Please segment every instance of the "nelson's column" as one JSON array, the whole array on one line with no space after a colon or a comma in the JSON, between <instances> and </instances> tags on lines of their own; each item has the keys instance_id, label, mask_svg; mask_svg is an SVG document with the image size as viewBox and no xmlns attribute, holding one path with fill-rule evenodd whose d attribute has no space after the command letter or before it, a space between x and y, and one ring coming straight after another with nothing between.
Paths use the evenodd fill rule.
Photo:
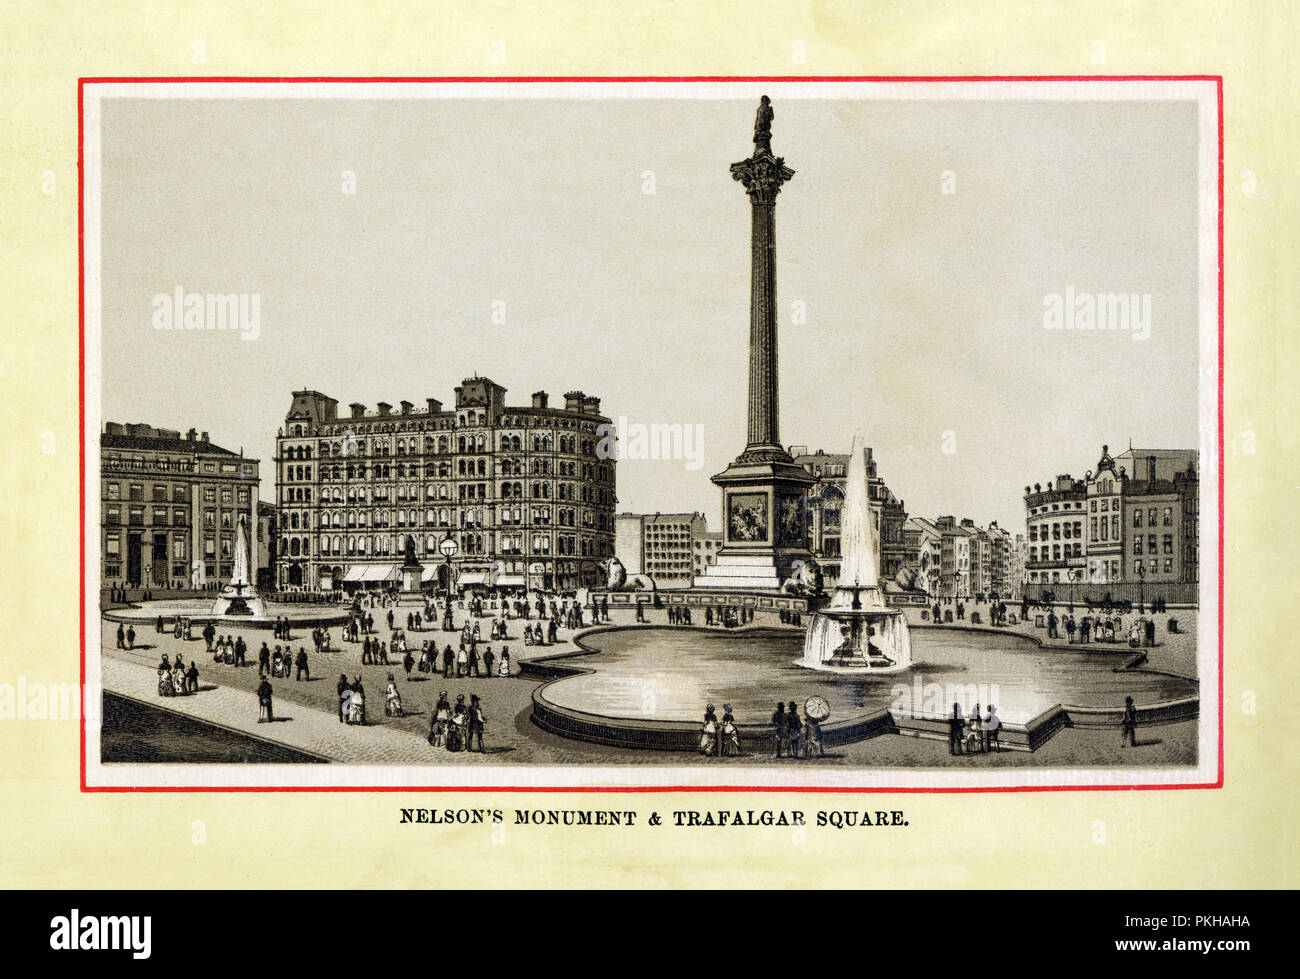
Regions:
<instances>
[{"instance_id":1,"label":"nelson's column","mask_svg":"<svg viewBox=\"0 0 1300 979\"><path fill-rule=\"evenodd\" d=\"M753 156L731 165L732 178L742 183L751 202L752 222L751 243L752 261L748 391L748 442L743 452L722 472L711 478L722 489L724 537L716 562L694 581L697 587L775 591L788 578L795 560L808 560L803 502L805 489L815 481L780 445L778 426L775 230L774 214L777 194L795 172L771 151L771 125L774 114L768 96L763 96L756 116Z\"/></svg>"}]
</instances>

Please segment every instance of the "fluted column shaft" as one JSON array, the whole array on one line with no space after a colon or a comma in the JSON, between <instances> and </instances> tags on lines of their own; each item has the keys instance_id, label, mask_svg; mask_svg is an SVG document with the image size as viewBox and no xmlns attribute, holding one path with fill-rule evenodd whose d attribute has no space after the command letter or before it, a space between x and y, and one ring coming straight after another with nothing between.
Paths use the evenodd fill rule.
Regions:
<instances>
[{"instance_id":1,"label":"fluted column shaft","mask_svg":"<svg viewBox=\"0 0 1300 979\"><path fill-rule=\"evenodd\" d=\"M775 200L762 201L755 194L752 198L752 235L751 321L749 343L748 422L748 449L780 445L778 425L778 368L776 323Z\"/></svg>"}]
</instances>

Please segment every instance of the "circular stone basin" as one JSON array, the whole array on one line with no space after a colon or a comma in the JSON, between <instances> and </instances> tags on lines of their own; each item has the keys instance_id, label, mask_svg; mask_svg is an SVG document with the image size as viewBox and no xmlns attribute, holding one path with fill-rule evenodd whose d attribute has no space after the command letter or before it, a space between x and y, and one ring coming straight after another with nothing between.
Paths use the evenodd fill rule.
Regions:
<instances>
[{"instance_id":1,"label":"circular stone basin","mask_svg":"<svg viewBox=\"0 0 1300 979\"><path fill-rule=\"evenodd\" d=\"M1039 646L1033 639L1014 635L915 626L911 630L912 666L880 676L830 673L802 668L803 632L757 630L744 633L662 628L600 630L581 639L594 654L557 660L596 672L555 681L545 688L545 699L558 707L609 718L699 721L706 703L731 704L738 723L765 723L778 701L800 704L815 693L829 701L832 721L897 706L912 713L943 714L957 700L967 712L975 703L996 705L1002 720L1022 724L1057 704L1097 707L1122 706L1127 695L1140 705L1196 696L1196 681L1138 670L1113 672L1132 652L1083 653Z\"/></svg>"},{"instance_id":2,"label":"circular stone basin","mask_svg":"<svg viewBox=\"0 0 1300 979\"><path fill-rule=\"evenodd\" d=\"M108 610L103 613L103 618L111 622L154 624L160 615L169 626L178 617L188 617L200 627L208 621L233 627L270 628L278 618L287 618L291 624L303 626L332 625L346 623L348 616L347 608L338 604L288 603L264 602L265 616L214 614L212 610L215 595L211 598L163 599L141 602L136 606Z\"/></svg>"}]
</instances>

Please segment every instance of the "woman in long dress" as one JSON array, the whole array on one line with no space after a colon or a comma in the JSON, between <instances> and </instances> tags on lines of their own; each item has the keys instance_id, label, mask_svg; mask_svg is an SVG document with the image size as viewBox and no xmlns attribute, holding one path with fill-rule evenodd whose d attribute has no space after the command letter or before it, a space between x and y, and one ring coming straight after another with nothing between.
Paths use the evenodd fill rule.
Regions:
<instances>
[{"instance_id":1,"label":"woman in long dress","mask_svg":"<svg viewBox=\"0 0 1300 979\"><path fill-rule=\"evenodd\" d=\"M702 728L699 750L702 755L714 755L717 741L717 720L714 705L710 702L706 707L706 711Z\"/></svg>"},{"instance_id":2,"label":"woman in long dress","mask_svg":"<svg viewBox=\"0 0 1300 979\"><path fill-rule=\"evenodd\" d=\"M448 728L450 724L451 712L450 704L446 690L442 691L434 711L429 738L429 743L435 748L445 748L447 744Z\"/></svg>"},{"instance_id":3,"label":"woman in long dress","mask_svg":"<svg viewBox=\"0 0 1300 979\"><path fill-rule=\"evenodd\" d=\"M351 724L352 720L351 706L352 692L350 688L345 688L339 693L340 707L340 712L342 717L346 723Z\"/></svg>"},{"instance_id":4,"label":"woman in long dress","mask_svg":"<svg viewBox=\"0 0 1300 979\"><path fill-rule=\"evenodd\" d=\"M498 677L506 678L510 677L510 655L507 647L503 647L499 661L498 672Z\"/></svg>"},{"instance_id":5,"label":"woman in long dress","mask_svg":"<svg viewBox=\"0 0 1300 979\"><path fill-rule=\"evenodd\" d=\"M394 717L402 716L402 703L399 691L395 682L394 675L390 673L388 676L388 681L385 698L385 713L387 716Z\"/></svg>"},{"instance_id":6,"label":"woman in long dress","mask_svg":"<svg viewBox=\"0 0 1300 979\"><path fill-rule=\"evenodd\" d=\"M738 729L735 724L731 704L724 704L724 713L721 724L722 754L730 756L738 756L743 754L740 743Z\"/></svg>"},{"instance_id":7,"label":"woman in long dress","mask_svg":"<svg viewBox=\"0 0 1300 979\"><path fill-rule=\"evenodd\" d=\"M359 724L363 723L364 717L364 694L362 690L358 688L354 688L348 701L348 709L347 716L349 724Z\"/></svg>"},{"instance_id":8,"label":"woman in long dress","mask_svg":"<svg viewBox=\"0 0 1300 979\"><path fill-rule=\"evenodd\" d=\"M168 697L174 695L174 686L172 682L170 671L160 666L157 671L158 683L158 692L160 696Z\"/></svg>"},{"instance_id":9,"label":"woman in long dress","mask_svg":"<svg viewBox=\"0 0 1300 979\"><path fill-rule=\"evenodd\" d=\"M457 702L452 712L448 729L447 750L453 752L458 752L464 749L468 718L467 709L464 702L464 695L462 694L457 697Z\"/></svg>"}]
</instances>

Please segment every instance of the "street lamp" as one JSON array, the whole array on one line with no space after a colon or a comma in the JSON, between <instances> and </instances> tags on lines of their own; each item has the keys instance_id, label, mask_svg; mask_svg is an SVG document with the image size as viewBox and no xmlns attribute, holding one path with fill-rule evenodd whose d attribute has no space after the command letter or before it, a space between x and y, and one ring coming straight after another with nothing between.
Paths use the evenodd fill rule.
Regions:
<instances>
[{"instance_id":1,"label":"street lamp","mask_svg":"<svg viewBox=\"0 0 1300 979\"><path fill-rule=\"evenodd\" d=\"M439 549L446 559L446 607L443 626L444 631L450 631L452 619L452 558L459 551L459 546L453 537L449 534L439 543Z\"/></svg>"},{"instance_id":2,"label":"street lamp","mask_svg":"<svg viewBox=\"0 0 1300 979\"><path fill-rule=\"evenodd\" d=\"M1144 589L1145 565L1140 559L1135 570L1139 576L1140 590L1139 615L1145 615Z\"/></svg>"}]
</instances>

